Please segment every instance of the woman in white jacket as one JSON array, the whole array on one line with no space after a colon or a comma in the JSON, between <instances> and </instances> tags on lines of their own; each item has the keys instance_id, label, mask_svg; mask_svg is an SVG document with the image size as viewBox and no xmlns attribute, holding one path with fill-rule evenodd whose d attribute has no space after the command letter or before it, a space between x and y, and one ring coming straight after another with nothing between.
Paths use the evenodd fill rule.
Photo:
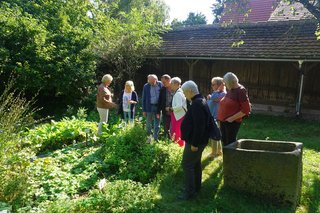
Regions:
<instances>
[{"instance_id":1,"label":"woman in white jacket","mask_svg":"<svg viewBox=\"0 0 320 213\"><path fill-rule=\"evenodd\" d=\"M180 127L184 117L186 113L187 107L186 102L186 98L181 88L181 80L179 77L175 77L171 79L171 84L170 86L173 93L172 105L173 106L169 108L169 111L171 111L171 137L174 142L179 144L180 147L184 146L184 142L181 138L181 132Z\"/></svg>"}]
</instances>

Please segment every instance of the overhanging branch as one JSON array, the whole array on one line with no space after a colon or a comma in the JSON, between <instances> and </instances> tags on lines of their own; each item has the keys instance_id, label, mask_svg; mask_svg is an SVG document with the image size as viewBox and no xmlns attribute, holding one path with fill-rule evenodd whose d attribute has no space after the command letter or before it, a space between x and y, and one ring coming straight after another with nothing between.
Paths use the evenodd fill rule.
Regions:
<instances>
[{"instance_id":1,"label":"overhanging branch","mask_svg":"<svg viewBox=\"0 0 320 213\"><path fill-rule=\"evenodd\" d=\"M312 4L308 1L310 0L298 0L298 2L299 2L304 5L304 6L309 12L315 16L318 21L319 23L320 21L320 8L315 5L317 4Z\"/></svg>"}]
</instances>

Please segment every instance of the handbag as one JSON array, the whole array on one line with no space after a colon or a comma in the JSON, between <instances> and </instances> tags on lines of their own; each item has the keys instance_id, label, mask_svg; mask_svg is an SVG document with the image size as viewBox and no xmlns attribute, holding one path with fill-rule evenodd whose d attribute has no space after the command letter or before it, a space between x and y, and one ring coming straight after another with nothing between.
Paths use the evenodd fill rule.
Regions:
<instances>
[{"instance_id":1,"label":"handbag","mask_svg":"<svg viewBox=\"0 0 320 213\"><path fill-rule=\"evenodd\" d=\"M209 138L213 140L217 141L221 140L221 132L219 128L216 120L210 115L208 120L209 120L208 124Z\"/></svg>"},{"instance_id":2,"label":"handbag","mask_svg":"<svg viewBox=\"0 0 320 213\"><path fill-rule=\"evenodd\" d=\"M206 103L206 110L208 119L207 130L209 134L209 138L213 140L219 141L222 138L220 129L219 128L217 122L212 116L209 109L208 105Z\"/></svg>"}]
</instances>

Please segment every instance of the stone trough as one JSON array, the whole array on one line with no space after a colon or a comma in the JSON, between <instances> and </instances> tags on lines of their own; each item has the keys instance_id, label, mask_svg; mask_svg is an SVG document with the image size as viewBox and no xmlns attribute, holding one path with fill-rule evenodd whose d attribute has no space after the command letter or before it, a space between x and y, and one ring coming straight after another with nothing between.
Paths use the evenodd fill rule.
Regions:
<instances>
[{"instance_id":1,"label":"stone trough","mask_svg":"<svg viewBox=\"0 0 320 213\"><path fill-rule=\"evenodd\" d=\"M277 205L296 207L299 202L301 189L302 175L302 143L293 142L273 141L242 139L226 146L223 149L224 182L225 186L238 190L243 191L262 198Z\"/></svg>"}]
</instances>

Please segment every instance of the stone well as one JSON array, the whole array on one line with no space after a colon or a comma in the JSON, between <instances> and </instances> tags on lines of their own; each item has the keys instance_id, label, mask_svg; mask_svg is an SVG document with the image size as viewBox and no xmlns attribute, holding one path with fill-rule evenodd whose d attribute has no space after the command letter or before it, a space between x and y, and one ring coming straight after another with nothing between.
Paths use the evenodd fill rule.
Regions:
<instances>
[{"instance_id":1,"label":"stone well","mask_svg":"<svg viewBox=\"0 0 320 213\"><path fill-rule=\"evenodd\" d=\"M302 177L302 143L293 142L273 141L242 139L226 146L223 149L224 182L225 186L238 190L243 191L270 201L275 204L280 205L296 207L299 202L300 196Z\"/></svg>"}]
</instances>

